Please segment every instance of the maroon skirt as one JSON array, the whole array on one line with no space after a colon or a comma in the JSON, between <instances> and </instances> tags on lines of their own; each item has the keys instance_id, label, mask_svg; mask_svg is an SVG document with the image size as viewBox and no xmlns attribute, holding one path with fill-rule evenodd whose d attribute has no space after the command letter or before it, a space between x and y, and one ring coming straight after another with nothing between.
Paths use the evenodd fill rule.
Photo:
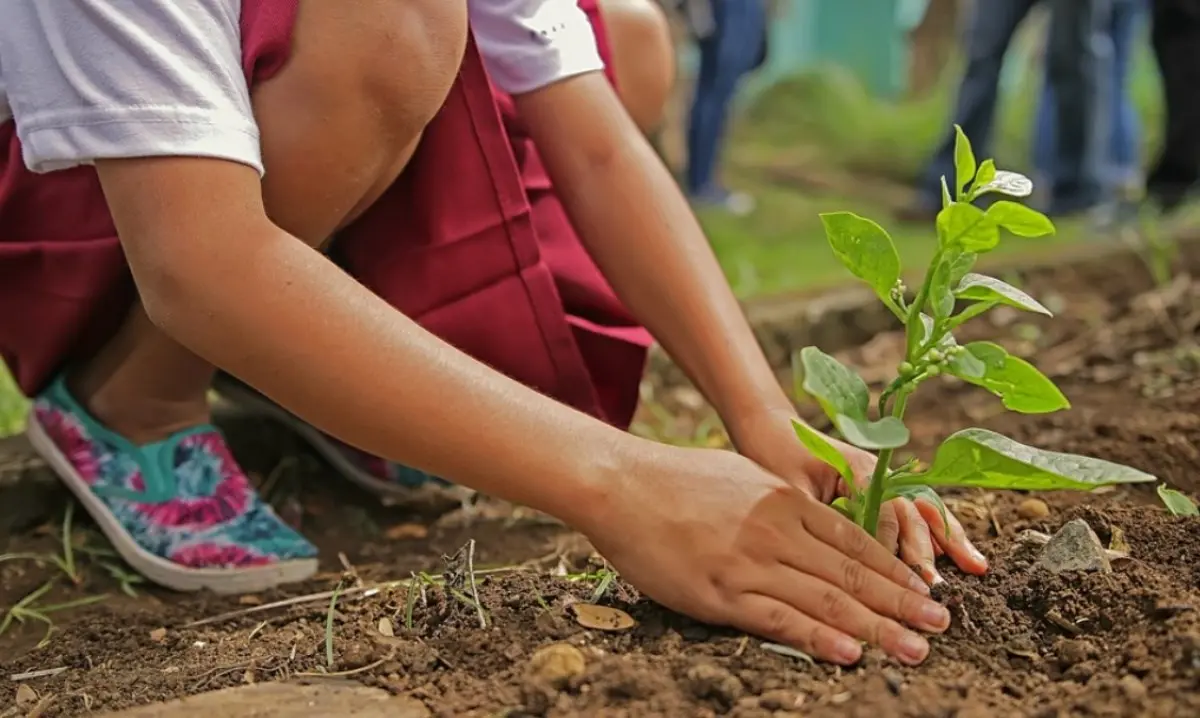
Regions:
<instances>
[{"instance_id":1,"label":"maroon skirt","mask_svg":"<svg viewBox=\"0 0 1200 718\"><path fill-rule=\"evenodd\" d=\"M533 388L618 426L629 424L650 338L625 310L581 244L508 97L494 90L472 41L444 107L427 128L417 152L401 177L360 219L337 235L336 254L349 272L392 305L456 347ZM124 318L136 293L94 170L87 166L38 176L25 170L13 122L0 123L0 351L24 392L34 394L68 363L97 350ZM243 67L252 85L270 78L287 60L299 0L244 0L242 14ZM597 29L602 55L607 56L607 44L595 0L580 0Z\"/></svg>"}]
</instances>

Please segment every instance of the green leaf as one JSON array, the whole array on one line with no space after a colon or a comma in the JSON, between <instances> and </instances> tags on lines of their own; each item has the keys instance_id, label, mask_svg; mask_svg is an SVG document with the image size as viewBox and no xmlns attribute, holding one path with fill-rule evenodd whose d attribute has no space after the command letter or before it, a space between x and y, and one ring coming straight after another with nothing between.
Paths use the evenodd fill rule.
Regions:
<instances>
[{"instance_id":1,"label":"green leaf","mask_svg":"<svg viewBox=\"0 0 1200 718\"><path fill-rule=\"evenodd\" d=\"M838 511L847 518L856 523L859 522L854 502L845 497L840 497L831 502L831 507Z\"/></svg>"},{"instance_id":2,"label":"green leaf","mask_svg":"<svg viewBox=\"0 0 1200 718\"><path fill-rule=\"evenodd\" d=\"M1154 476L1135 469L1099 459L1044 450L1024 445L991 431L974 428L955 432L937 450L930 468L925 473L893 479L893 485L966 486L990 489L1025 490L1091 490L1102 486L1157 481Z\"/></svg>"},{"instance_id":3,"label":"green leaf","mask_svg":"<svg viewBox=\"0 0 1200 718\"><path fill-rule=\"evenodd\" d=\"M879 421L868 420L868 409L870 397L868 386L858 375L829 355L814 347L805 347L799 354L799 368L802 374L800 385L802 391L816 400L837 429L848 442L865 449L898 448L909 441L909 432L900 419L888 416Z\"/></svg>"},{"instance_id":4,"label":"green leaf","mask_svg":"<svg viewBox=\"0 0 1200 718\"><path fill-rule=\"evenodd\" d=\"M896 498L904 498L914 502L921 498L936 507L941 516L946 537L949 538L951 534L948 510L939 494L928 486L922 485L891 486L885 490L884 501Z\"/></svg>"},{"instance_id":5,"label":"green leaf","mask_svg":"<svg viewBox=\"0 0 1200 718\"><path fill-rule=\"evenodd\" d=\"M955 189L957 198L960 192L973 181L976 176L977 170L976 160L969 140L960 126L955 125L955 162L956 176Z\"/></svg>"},{"instance_id":6,"label":"green leaf","mask_svg":"<svg viewBox=\"0 0 1200 718\"><path fill-rule=\"evenodd\" d=\"M1031 196L1033 189L1033 183L1029 178L1019 173L1001 170L997 170L994 177L986 183L977 181L973 193L974 199L988 193L997 193L1019 198Z\"/></svg>"},{"instance_id":7,"label":"green leaf","mask_svg":"<svg viewBox=\"0 0 1200 718\"><path fill-rule=\"evenodd\" d=\"M848 212L835 212L820 215L830 245L835 255L851 273L871 286L879 297L886 299L900 277L901 267L899 255L892 239L884 229L873 221Z\"/></svg>"},{"instance_id":8,"label":"green leaf","mask_svg":"<svg viewBox=\"0 0 1200 718\"><path fill-rule=\"evenodd\" d=\"M977 173L972 184L972 197L978 192L978 188L985 186L992 182L995 178L997 173L995 163L993 159L985 159L980 165Z\"/></svg>"},{"instance_id":9,"label":"green leaf","mask_svg":"<svg viewBox=\"0 0 1200 718\"><path fill-rule=\"evenodd\" d=\"M951 205L954 201L948 186L946 176L941 176L942 205L943 209Z\"/></svg>"},{"instance_id":10,"label":"green leaf","mask_svg":"<svg viewBox=\"0 0 1200 718\"><path fill-rule=\"evenodd\" d=\"M1196 516L1200 515L1200 511L1192 500L1186 495L1181 492L1170 488L1165 484L1160 484L1157 488L1157 492L1164 505L1171 514L1175 516Z\"/></svg>"},{"instance_id":11,"label":"green leaf","mask_svg":"<svg viewBox=\"0 0 1200 718\"><path fill-rule=\"evenodd\" d=\"M972 383L978 383L982 381L988 369L986 364L968 351L963 351L962 353L952 357L946 369L947 373Z\"/></svg>"},{"instance_id":12,"label":"green leaf","mask_svg":"<svg viewBox=\"0 0 1200 718\"><path fill-rule=\"evenodd\" d=\"M954 292L955 296L961 299L1002 304L1047 316L1053 316L1051 312L1043 305L1023 291L999 279L976 273L968 273L962 278Z\"/></svg>"},{"instance_id":13,"label":"green leaf","mask_svg":"<svg viewBox=\"0 0 1200 718\"><path fill-rule=\"evenodd\" d=\"M938 319L948 318L953 313L955 306L955 296L952 290L952 265L946 259L942 259L932 270L928 298L929 308L933 316Z\"/></svg>"},{"instance_id":14,"label":"green leaf","mask_svg":"<svg viewBox=\"0 0 1200 718\"><path fill-rule=\"evenodd\" d=\"M970 271L978 257L974 252L960 251L950 251L948 254L948 262L950 266L950 280L953 285L958 285L962 280Z\"/></svg>"},{"instance_id":15,"label":"green leaf","mask_svg":"<svg viewBox=\"0 0 1200 718\"><path fill-rule=\"evenodd\" d=\"M832 422L840 415L866 419L870 397L867 385L859 376L836 359L817 348L810 346L802 349L799 353L800 387L803 392L817 401Z\"/></svg>"},{"instance_id":16,"label":"green leaf","mask_svg":"<svg viewBox=\"0 0 1200 718\"><path fill-rule=\"evenodd\" d=\"M957 359L970 355L985 367L981 376L973 371L957 374L958 365L951 363L950 372L966 381L984 388L1001 398L1004 406L1010 410L1027 414L1049 413L1069 408L1070 403L1054 383L1031 364L1010 354L1000 345L989 342L979 341L965 345L966 353Z\"/></svg>"},{"instance_id":17,"label":"green leaf","mask_svg":"<svg viewBox=\"0 0 1200 718\"><path fill-rule=\"evenodd\" d=\"M842 477L852 492L856 491L855 477L848 461L842 453L822 434L798 419L792 419L792 424L797 437L801 443L813 456L834 468Z\"/></svg>"},{"instance_id":18,"label":"green leaf","mask_svg":"<svg viewBox=\"0 0 1200 718\"><path fill-rule=\"evenodd\" d=\"M1055 234L1055 228L1050 219L1043 214L1022 204L1006 200L999 200L991 205L986 212L987 218L997 225L1018 236L1032 238L1051 235Z\"/></svg>"},{"instance_id":19,"label":"green leaf","mask_svg":"<svg viewBox=\"0 0 1200 718\"><path fill-rule=\"evenodd\" d=\"M990 251L996 247L1000 238L998 226L988 218L984 211L970 204L957 202L939 212L937 219L937 227L940 246L946 249L955 248L968 252L979 253Z\"/></svg>"},{"instance_id":20,"label":"green leaf","mask_svg":"<svg viewBox=\"0 0 1200 718\"><path fill-rule=\"evenodd\" d=\"M909 431L901 419L889 416L876 421L870 421L863 418L851 417L843 414L834 418L834 424L846 441L860 448L871 450L890 449L898 448L906 445L910 439Z\"/></svg>"}]
</instances>

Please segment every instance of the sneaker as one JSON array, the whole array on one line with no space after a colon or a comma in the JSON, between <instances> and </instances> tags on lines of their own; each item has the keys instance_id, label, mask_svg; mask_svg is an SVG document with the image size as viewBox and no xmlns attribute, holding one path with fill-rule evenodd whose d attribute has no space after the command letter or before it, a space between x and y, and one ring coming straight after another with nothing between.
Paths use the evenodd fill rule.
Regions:
<instances>
[{"instance_id":1,"label":"sneaker","mask_svg":"<svg viewBox=\"0 0 1200 718\"><path fill-rule=\"evenodd\" d=\"M179 591L209 590L222 594L252 593L310 578L317 571L317 549L281 519L258 495L230 452L222 435L213 425L203 425L179 432L162 441L138 446L100 424L73 396L61 376L33 402L27 430L32 445L76 496L125 562L152 582Z\"/></svg>"},{"instance_id":2,"label":"sneaker","mask_svg":"<svg viewBox=\"0 0 1200 718\"><path fill-rule=\"evenodd\" d=\"M235 378L220 372L214 385L217 392L228 400L243 408L278 420L303 439L344 478L390 503L415 503L425 501L438 503L443 499L451 499L463 503L473 492L425 472L386 460L359 450L313 427Z\"/></svg>"}]
</instances>

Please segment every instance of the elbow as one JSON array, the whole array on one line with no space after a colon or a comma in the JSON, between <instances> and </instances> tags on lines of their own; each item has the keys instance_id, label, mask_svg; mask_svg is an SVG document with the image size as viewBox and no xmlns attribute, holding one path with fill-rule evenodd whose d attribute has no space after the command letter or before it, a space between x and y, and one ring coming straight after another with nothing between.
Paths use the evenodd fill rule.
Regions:
<instances>
[{"instance_id":1,"label":"elbow","mask_svg":"<svg viewBox=\"0 0 1200 718\"><path fill-rule=\"evenodd\" d=\"M190 316L189 309L196 306L193 284L196 280L193 274L183 269L184 265L172 262L161 256L142 257L136 262L132 257L130 262L140 300L147 316L154 325L173 339L179 340L186 334Z\"/></svg>"}]
</instances>

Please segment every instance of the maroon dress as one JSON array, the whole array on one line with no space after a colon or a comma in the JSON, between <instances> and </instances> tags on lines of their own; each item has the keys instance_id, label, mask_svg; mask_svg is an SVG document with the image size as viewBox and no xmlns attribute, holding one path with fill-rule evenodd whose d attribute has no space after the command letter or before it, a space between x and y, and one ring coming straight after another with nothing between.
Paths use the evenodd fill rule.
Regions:
<instances>
[{"instance_id":1,"label":"maroon dress","mask_svg":"<svg viewBox=\"0 0 1200 718\"><path fill-rule=\"evenodd\" d=\"M335 244L340 262L367 287L444 340L527 385L616 425L626 426L631 419L650 338L622 306L580 242L556 196L537 153L507 97L491 86L472 41L456 82L402 177L357 221L338 235ZM13 121L0 124L0 351L25 393L36 394L67 363L96 351L122 321L135 294L129 272L93 168L83 167L38 176L25 170ZM244 0L242 14L243 67L252 85L270 78L287 60L299 0ZM597 30L603 57L609 50L594 0L580 0Z\"/></svg>"}]
</instances>

